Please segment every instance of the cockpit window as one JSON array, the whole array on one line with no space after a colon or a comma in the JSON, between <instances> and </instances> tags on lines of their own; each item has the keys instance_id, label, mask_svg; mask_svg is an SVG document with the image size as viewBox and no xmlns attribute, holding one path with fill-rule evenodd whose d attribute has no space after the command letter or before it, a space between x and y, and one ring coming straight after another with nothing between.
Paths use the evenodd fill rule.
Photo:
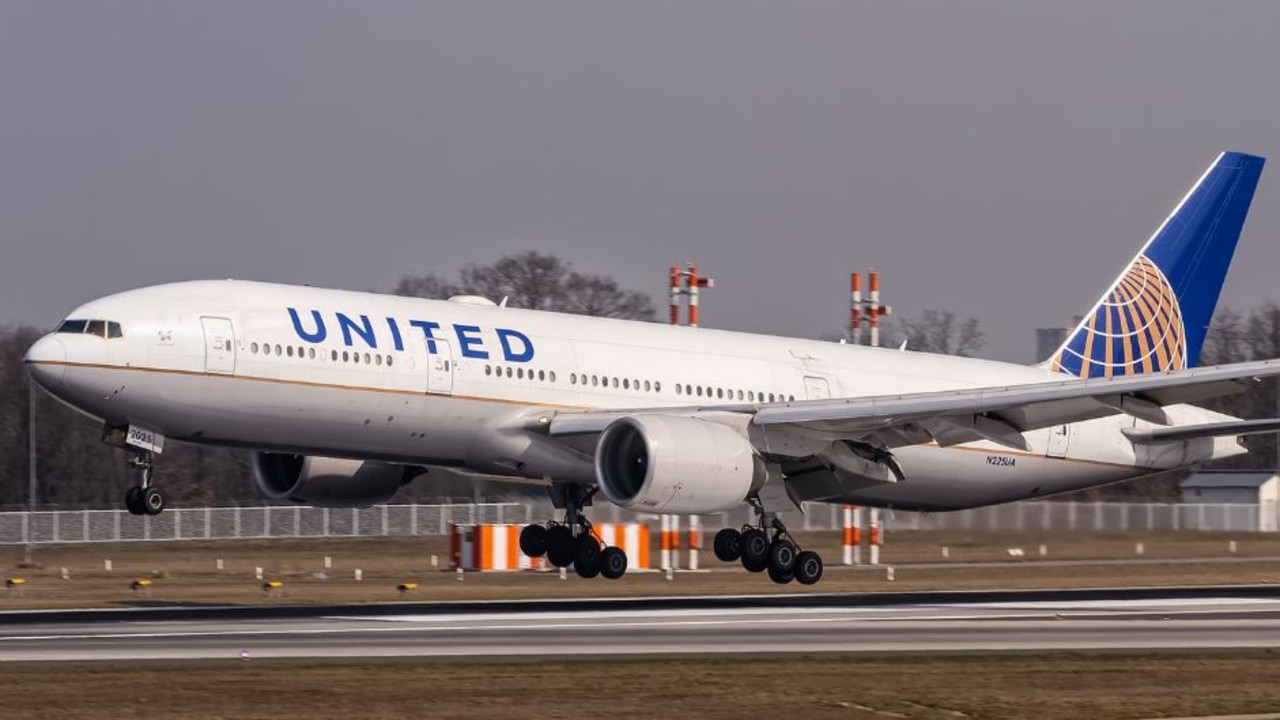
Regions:
<instances>
[{"instance_id":1,"label":"cockpit window","mask_svg":"<svg viewBox=\"0 0 1280 720\"><path fill-rule=\"evenodd\" d=\"M66 333L79 334L84 332L87 321L83 320L77 320L67 319L58 328L55 332L62 333Z\"/></svg>"},{"instance_id":2,"label":"cockpit window","mask_svg":"<svg viewBox=\"0 0 1280 720\"><path fill-rule=\"evenodd\" d=\"M100 320L67 319L54 332L66 334L90 334L105 338L113 339L123 337L122 327L119 322Z\"/></svg>"}]
</instances>

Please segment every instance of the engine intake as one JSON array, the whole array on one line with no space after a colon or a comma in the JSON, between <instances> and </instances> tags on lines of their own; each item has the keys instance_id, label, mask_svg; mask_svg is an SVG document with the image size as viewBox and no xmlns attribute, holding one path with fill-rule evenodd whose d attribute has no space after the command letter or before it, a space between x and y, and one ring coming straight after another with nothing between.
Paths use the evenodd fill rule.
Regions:
<instances>
[{"instance_id":1,"label":"engine intake","mask_svg":"<svg viewBox=\"0 0 1280 720\"><path fill-rule=\"evenodd\" d=\"M742 503L750 492L762 485L766 477L764 467L747 438L729 427L695 418L663 415L637 415L618 419L607 427L598 441L595 460L597 482L606 497L620 507L658 512L701 513L732 509Z\"/></svg>"},{"instance_id":2,"label":"engine intake","mask_svg":"<svg viewBox=\"0 0 1280 720\"><path fill-rule=\"evenodd\" d=\"M268 498L315 506L344 507L366 507L388 501L411 477L406 467L387 463L312 456L260 452L253 455L252 464L254 480L260 491Z\"/></svg>"}]
</instances>

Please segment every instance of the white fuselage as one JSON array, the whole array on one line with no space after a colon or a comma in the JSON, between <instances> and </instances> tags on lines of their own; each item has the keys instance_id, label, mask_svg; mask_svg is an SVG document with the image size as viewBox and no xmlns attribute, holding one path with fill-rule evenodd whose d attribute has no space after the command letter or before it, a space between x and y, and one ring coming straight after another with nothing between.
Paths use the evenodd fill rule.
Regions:
<instances>
[{"instance_id":1,"label":"white fuselage","mask_svg":"<svg viewBox=\"0 0 1280 720\"><path fill-rule=\"evenodd\" d=\"M1062 377L1040 367L815 341L364 293L238 281L199 281L140 289L89 302L68 317L120 323L121 335L53 333L34 345L27 359L40 383L64 401L112 425L146 427L175 439L272 451L385 460L414 465L464 466L484 473L580 482L594 479L589 457L542 463L524 434L503 430L548 410L681 408L767 404L828 397L866 396L1033 383ZM1119 430L1148 424L1123 414L1026 433L1026 452L983 441L950 447L919 445L894 450L907 479L819 499L913 508L950 509L1035 497L1126 479L1244 452L1233 438L1135 447ZM1166 409L1176 424L1219 421L1223 416L1189 405Z\"/></svg>"}]
</instances>

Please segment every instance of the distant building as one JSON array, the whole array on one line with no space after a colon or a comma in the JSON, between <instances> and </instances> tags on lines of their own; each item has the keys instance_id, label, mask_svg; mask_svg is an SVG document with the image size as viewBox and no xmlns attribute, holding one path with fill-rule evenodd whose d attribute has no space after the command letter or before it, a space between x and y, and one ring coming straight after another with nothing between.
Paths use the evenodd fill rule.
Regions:
<instances>
[{"instance_id":1,"label":"distant building","mask_svg":"<svg viewBox=\"0 0 1280 720\"><path fill-rule=\"evenodd\" d=\"M1180 484L1182 502L1188 504L1245 504L1258 506L1258 530L1266 532L1277 532L1277 510L1280 506L1280 476L1272 472L1242 471L1207 471L1193 474Z\"/></svg>"},{"instance_id":2,"label":"distant building","mask_svg":"<svg viewBox=\"0 0 1280 720\"><path fill-rule=\"evenodd\" d=\"M1082 321L1082 316L1074 316L1069 327L1045 328L1036 328L1036 348L1035 363L1046 361L1067 339L1071 332Z\"/></svg>"}]
</instances>

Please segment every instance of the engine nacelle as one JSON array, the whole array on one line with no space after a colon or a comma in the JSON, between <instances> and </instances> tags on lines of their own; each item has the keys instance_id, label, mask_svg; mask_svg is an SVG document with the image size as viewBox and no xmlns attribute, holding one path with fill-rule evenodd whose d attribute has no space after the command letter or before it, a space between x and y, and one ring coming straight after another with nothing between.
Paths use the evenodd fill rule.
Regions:
<instances>
[{"instance_id":1,"label":"engine nacelle","mask_svg":"<svg viewBox=\"0 0 1280 720\"><path fill-rule=\"evenodd\" d=\"M636 415L618 419L608 426L599 439L595 457L596 477L602 492L612 502L624 508L657 512L698 513L726 510L739 506L751 491L761 486L767 476L764 466L746 437L726 426L694 418L664 415Z\"/></svg>"},{"instance_id":2,"label":"engine nacelle","mask_svg":"<svg viewBox=\"0 0 1280 720\"><path fill-rule=\"evenodd\" d=\"M407 467L388 463L310 456L258 452L252 456L253 476L260 491L268 498L315 506L344 507L366 507L388 501L397 490L411 479Z\"/></svg>"}]
</instances>

